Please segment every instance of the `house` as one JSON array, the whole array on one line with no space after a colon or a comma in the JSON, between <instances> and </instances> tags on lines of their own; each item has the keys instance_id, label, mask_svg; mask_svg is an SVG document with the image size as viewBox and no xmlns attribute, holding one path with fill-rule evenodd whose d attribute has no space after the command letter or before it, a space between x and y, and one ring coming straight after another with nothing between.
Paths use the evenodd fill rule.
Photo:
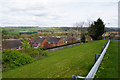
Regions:
<instances>
[{"instance_id":1,"label":"house","mask_svg":"<svg viewBox=\"0 0 120 80\"><path fill-rule=\"evenodd\" d=\"M117 32L107 32L103 34L102 37L109 38L118 38L119 37L119 33Z\"/></svg>"},{"instance_id":2,"label":"house","mask_svg":"<svg viewBox=\"0 0 120 80\"><path fill-rule=\"evenodd\" d=\"M28 43L29 43L31 47L38 48L38 47L47 48L51 47L64 45L64 43L62 39L63 38L51 37L45 37L39 38L41 37L37 37L29 39ZM5 40L7 41L3 41L3 47L2 45L3 49L21 49L22 47L20 46L22 46L21 42L23 41L21 40Z\"/></svg>"},{"instance_id":3,"label":"house","mask_svg":"<svg viewBox=\"0 0 120 80\"><path fill-rule=\"evenodd\" d=\"M29 44L30 42L31 47L38 48L38 47L47 48L51 47L56 46L64 45L64 43L62 39L63 38L51 37L45 37L39 38L41 37L37 37L29 39Z\"/></svg>"},{"instance_id":4,"label":"house","mask_svg":"<svg viewBox=\"0 0 120 80\"><path fill-rule=\"evenodd\" d=\"M2 48L3 50L8 49L21 49L21 44L22 46L21 41L22 40L5 40L7 41L3 41L2 44Z\"/></svg>"},{"instance_id":5,"label":"house","mask_svg":"<svg viewBox=\"0 0 120 80\"><path fill-rule=\"evenodd\" d=\"M46 37L47 41L47 43L48 47L59 46L64 45L64 43L62 39L63 38L51 37Z\"/></svg>"},{"instance_id":6,"label":"house","mask_svg":"<svg viewBox=\"0 0 120 80\"><path fill-rule=\"evenodd\" d=\"M69 40L68 43L75 43L77 41L75 40Z\"/></svg>"},{"instance_id":7,"label":"house","mask_svg":"<svg viewBox=\"0 0 120 80\"><path fill-rule=\"evenodd\" d=\"M39 47L45 47L45 45L47 41L47 39L38 37L33 38L29 39L29 43L31 46L32 47L38 48Z\"/></svg>"}]
</instances>

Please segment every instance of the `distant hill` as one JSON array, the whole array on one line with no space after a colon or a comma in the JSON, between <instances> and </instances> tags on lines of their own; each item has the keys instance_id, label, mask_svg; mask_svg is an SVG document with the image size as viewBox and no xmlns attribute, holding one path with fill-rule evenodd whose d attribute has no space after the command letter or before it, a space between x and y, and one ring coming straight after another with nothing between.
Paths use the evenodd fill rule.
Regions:
<instances>
[{"instance_id":1,"label":"distant hill","mask_svg":"<svg viewBox=\"0 0 120 80\"><path fill-rule=\"evenodd\" d=\"M107 32L110 31L118 31L120 28L114 27L105 27L105 29ZM76 27L58 27L62 29L62 30L66 30L64 31L71 29L76 29ZM87 31L87 28L89 27L83 27L84 30Z\"/></svg>"},{"instance_id":2,"label":"distant hill","mask_svg":"<svg viewBox=\"0 0 120 80\"><path fill-rule=\"evenodd\" d=\"M105 28L107 32L110 31L118 31L120 28L115 27L111 27L109 28L107 27Z\"/></svg>"}]
</instances>

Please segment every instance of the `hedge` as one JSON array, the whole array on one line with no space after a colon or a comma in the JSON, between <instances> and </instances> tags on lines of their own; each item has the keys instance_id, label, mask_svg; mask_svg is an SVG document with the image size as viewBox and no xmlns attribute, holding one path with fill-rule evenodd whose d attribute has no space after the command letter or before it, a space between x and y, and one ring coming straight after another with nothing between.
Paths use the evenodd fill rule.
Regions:
<instances>
[{"instance_id":1,"label":"hedge","mask_svg":"<svg viewBox=\"0 0 120 80\"><path fill-rule=\"evenodd\" d=\"M56 46L48 48L41 48L41 50L46 50L56 48L66 46L78 43L80 43L79 40L78 42L72 43L68 43L60 46Z\"/></svg>"}]
</instances>

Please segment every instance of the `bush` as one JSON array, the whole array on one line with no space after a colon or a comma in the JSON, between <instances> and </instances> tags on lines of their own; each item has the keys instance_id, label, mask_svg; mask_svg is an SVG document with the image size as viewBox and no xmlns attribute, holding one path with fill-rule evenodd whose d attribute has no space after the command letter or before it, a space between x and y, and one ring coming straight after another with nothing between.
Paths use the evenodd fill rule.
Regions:
<instances>
[{"instance_id":1,"label":"bush","mask_svg":"<svg viewBox=\"0 0 120 80\"><path fill-rule=\"evenodd\" d=\"M3 67L10 68L12 68L23 65L33 62L33 60L30 56L19 52L20 51L14 50L4 50L2 53L2 61Z\"/></svg>"},{"instance_id":2,"label":"bush","mask_svg":"<svg viewBox=\"0 0 120 80\"><path fill-rule=\"evenodd\" d=\"M39 53L42 53L43 48L39 47L38 48Z\"/></svg>"},{"instance_id":3,"label":"bush","mask_svg":"<svg viewBox=\"0 0 120 80\"><path fill-rule=\"evenodd\" d=\"M40 57L43 53L43 48L39 47L40 48L29 47L31 48L27 48L22 50L23 52L24 53L29 55L33 58Z\"/></svg>"},{"instance_id":4,"label":"bush","mask_svg":"<svg viewBox=\"0 0 120 80\"><path fill-rule=\"evenodd\" d=\"M49 52L45 51L43 53L44 56L48 56L47 53Z\"/></svg>"},{"instance_id":5,"label":"bush","mask_svg":"<svg viewBox=\"0 0 120 80\"><path fill-rule=\"evenodd\" d=\"M74 43L69 43L59 46L50 47L45 49L43 48L40 49L45 50L56 48L67 46L73 44L80 43L80 41L78 41Z\"/></svg>"}]
</instances>

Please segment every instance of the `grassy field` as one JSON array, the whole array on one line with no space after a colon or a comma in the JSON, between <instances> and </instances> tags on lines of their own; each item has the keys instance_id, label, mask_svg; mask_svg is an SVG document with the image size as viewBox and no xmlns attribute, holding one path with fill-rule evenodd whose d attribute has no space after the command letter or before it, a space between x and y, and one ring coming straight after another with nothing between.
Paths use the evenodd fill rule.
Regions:
<instances>
[{"instance_id":1,"label":"grassy field","mask_svg":"<svg viewBox=\"0 0 120 80\"><path fill-rule=\"evenodd\" d=\"M116 41L111 41L111 42L105 55L102 62L101 63L101 64L98 71L96 75L97 78L116 78L120 77L120 75L118 75L118 42Z\"/></svg>"},{"instance_id":2,"label":"grassy field","mask_svg":"<svg viewBox=\"0 0 120 80\"><path fill-rule=\"evenodd\" d=\"M96 53L100 53L101 49L101 46L105 46L104 45L106 41L102 40L98 41L97 41L86 43L76 46L64 49L54 52L48 54L48 57L44 58L27 65L17 68L7 71L3 72L3 78L59 78L57 77L64 78L70 78L73 76L71 75L82 76L86 76L93 65L94 63L94 54Z\"/></svg>"},{"instance_id":3,"label":"grassy field","mask_svg":"<svg viewBox=\"0 0 120 80\"><path fill-rule=\"evenodd\" d=\"M34 31L41 30L54 29L52 30L57 29L58 29L60 28L48 27L34 27L30 28L24 27L23 28L17 27L18 28L12 27L6 27L2 28L2 29L7 31L9 35L10 34L19 34L19 32L27 32Z\"/></svg>"}]
</instances>

